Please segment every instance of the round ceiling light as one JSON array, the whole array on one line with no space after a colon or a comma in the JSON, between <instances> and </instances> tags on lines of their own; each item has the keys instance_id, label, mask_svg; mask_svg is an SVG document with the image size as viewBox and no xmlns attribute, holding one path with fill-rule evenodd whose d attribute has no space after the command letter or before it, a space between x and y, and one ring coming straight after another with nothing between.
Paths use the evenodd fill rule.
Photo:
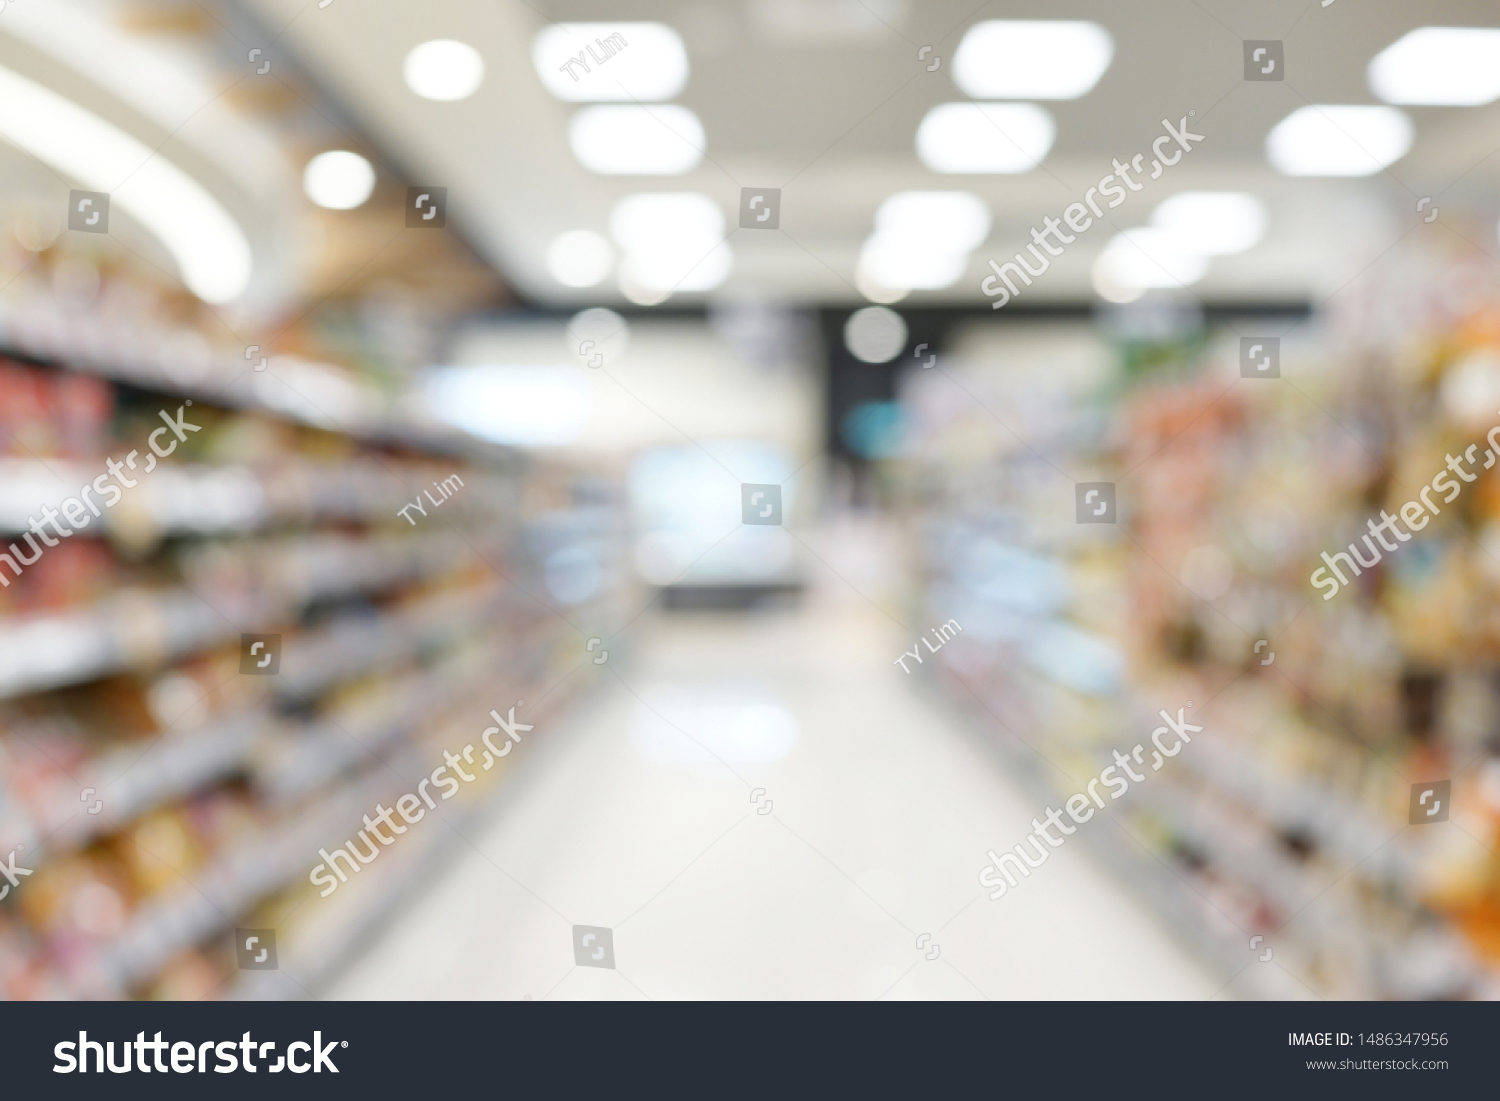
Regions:
<instances>
[{"instance_id":1,"label":"round ceiling light","mask_svg":"<svg viewBox=\"0 0 1500 1101\"><path fill-rule=\"evenodd\" d=\"M546 258L548 271L557 282L567 287L582 288L596 285L608 275L613 265L613 252L608 242L599 234L586 230L572 230L559 235L548 248Z\"/></svg>"},{"instance_id":2,"label":"round ceiling light","mask_svg":"<svg viewBox=\"0 0 1500 1101\"><path fill-rule=\"evenodd\" d=\"M404 77L409 88L420 97L435 101L456 101L469 97L480 87L484 76L484 61L473 47L455 40L439 39L420 44L409 52L404 62Z\"/></svg>"},{"instance_id":3,"label":"round ceiling light","mask_svg":"<svg viewBox=\"0 0 1500 1101\"><path fill-rule=\"evenodd\" d=\"M307 165L304 174L304 189L309 198L320 207L337 210L353 209L363 204L374 191L375 174L372 166L365 158L349 151L336 150L322 153L314 157Z\"/></svg>"}]
</instances>

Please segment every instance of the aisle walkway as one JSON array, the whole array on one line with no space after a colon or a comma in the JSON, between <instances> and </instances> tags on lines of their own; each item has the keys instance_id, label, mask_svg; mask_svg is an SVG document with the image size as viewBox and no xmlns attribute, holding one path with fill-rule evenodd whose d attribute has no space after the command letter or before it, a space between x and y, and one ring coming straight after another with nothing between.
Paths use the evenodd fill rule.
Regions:
<instances>
[{"instance_id":1,"label":"aisle walkway","mask_svg":"<svg viewBox=\"0 0 1500 1101\"><path fill-rule=\"evenodd\" d=\"M1104 873L1082 845L1064 846L1017 892L993 903L975 880L986 849L1023 835L1038 807L1009 783L976 734L933 705L891 662L911 642L867 604L742 616L664 615L642 628L636 653L557 729L524 743L531 757L509 782L496 816L388 928L327 996L342 998L993 998L1205 998L1220 988L1125 887ZM575 966L571 925L611 928L616 970Z\"/></svg>"}]
</instances>

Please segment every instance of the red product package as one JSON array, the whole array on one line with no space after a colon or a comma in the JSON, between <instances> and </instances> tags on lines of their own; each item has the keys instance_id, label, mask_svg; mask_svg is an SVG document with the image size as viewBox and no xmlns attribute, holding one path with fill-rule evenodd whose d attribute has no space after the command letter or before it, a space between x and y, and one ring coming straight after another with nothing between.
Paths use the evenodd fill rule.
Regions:
<instances>
[{"instance_id":1,"label":"red product package","mask_svg":"<svg viewBox=\"0 0 1500 1101\"><path fill-rule=\"evenodd\" d=\"M50 413L50 388L41 372L0 358L0 454L37 457L56 454L56 437Z\"/></svg>"},{"instance_id":2,"label":"red product package","mask_svg":"<svg viewBox=\"0 0 1500 1101\"><path fill-rule=\"evenodd\" d=\"M89 458L104 454L107 449L109 428L114 412L114 392L112 387L102 380L72 373L60 373L52 380L54 419L62 453L70 457Z\"/></svg>"}]
</instances>

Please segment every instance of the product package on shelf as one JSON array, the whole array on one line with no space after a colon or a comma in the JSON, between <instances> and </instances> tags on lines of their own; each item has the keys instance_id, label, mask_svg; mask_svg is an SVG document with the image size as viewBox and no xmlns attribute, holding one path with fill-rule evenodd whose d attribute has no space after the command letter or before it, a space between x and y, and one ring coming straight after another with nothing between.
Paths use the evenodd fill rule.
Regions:
<instances>
[{"instance_id":1,"label":"product package on shelf","mask_svg":"<svg viewBox=\"0 0 1500 1101\"><path fill-rule=\"evenodd\" d=\"M1138 744L1179 711L1203 729L1110 809L1117 829L1095 830L1096 843L1231 980L1230 993L1279 997L1492 997L1500 990L1500 863L1493 854L1500 808L1500 679L1493 595L1500 580L1500 477L1493 469L1500 444L1500 340L1488 313L1455 321L1440 339L1402 339L1355 351L1317 322L1282 323L1282 380L1240 381L1233 331L1181 346L1152 371L1079 367L1087 337L1056 331L1050 345L1018 335L974 338L949 364L953 381L922 375L906 399L915 416L929 578L920 618L963 625L930 666L1054 806ZM1075 516L1076 483L1111 483L1115 513L1095 524ZM1316 570L1337 552L1346 583L1334 590ZM1274 946L1275 967L1251 966L1250 940ZM1016 406L1023 372L1035 417Z\"/></svg>"},{"instance_id":2,"label":"product package on shelf","mask_svg":"<svg viewBox=\"0 0 1500 1101\"><path fill-rule=\"evenodd\" d=\"M0 998L307 997L486 805L515 758L490 737L491 712L543 731L598 674L578 634L618 621L624 581L620 497L608 479L412 426L343 425L265 400L274 370L220 400L205 380L184 389L146 360L127 371L101 354L76 365L81 352L56 332L51 344L35 333L19 342L27 360L0 360L0 860L15 873L0 881ZM391 806L455 753L474 777L439 818L326 902L312 880L323 849L342 846L380 802ZM279 970L262 972L235 949L235 928L275 929ZM24 337L25 320L11 316L8 337Z\"/></svg>"}]
</instances>

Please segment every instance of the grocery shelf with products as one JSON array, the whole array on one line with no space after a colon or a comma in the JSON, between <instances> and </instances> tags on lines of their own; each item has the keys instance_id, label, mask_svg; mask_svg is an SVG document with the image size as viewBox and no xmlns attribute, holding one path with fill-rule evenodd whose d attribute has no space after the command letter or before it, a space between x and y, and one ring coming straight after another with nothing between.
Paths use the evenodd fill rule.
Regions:
<instances>
[{"instance_id":1,"label":"grocery shelf with products","mask_svg":"<svg viewBox=\"0 0 1500 1101\"><path fill-rule=\"evenodd\" d=\"M1477 998L1500 993L1500 636L1491 610L1500 580L1500 485L1486 467L1487 432L1500 422L1500 296L1427 299L1374 334L1364 318L1401 288L1368 278L1336 309L1308 318L1241 319L1149 348L1068 333L1037 340L1022 327L971 331L950 359L952 379L916 376L907 395L919 442L908 488L920 492L926 582L919 620L963 624L936 662L946 694L989 731L1038 799L1057 805L1181 708L1203 729L1161 771L1149 771L1087 836L1187 940L1224 971L1231 996L1354 998ZM1446 501L1405 538L1370 542L1378 560L1326 600L1309 575L1352 540L1368 563L1364 534L1467 453L1477 476ZM1240 380L1238 337L1256 331L1281 334L1281 380ZM1077 522L1074 482L1115 482L1115 523Z\"/></svg>"},{"instance_id":2,"label":"grocery shelf with products","mask_svg":"<svg viewBox=\"0 0 1500 1101\"><path fill-rule=\"evenodd\" d=\"M335 366L274 356L264 371L181 330L164 336L64 314L36 295L0 319L0 858L26 870L0 896L0 998L309 997L411 884L465 834L517 757L466 756L476 779L459 786L455 805L327 900L309 879L322 849L342 846L376 807L412 790L455 750L481 745L492 709L544 733L597 674L583 641L618 616L622 592L620 496L610 481L583 468L524 457L442 428L410 402ZM232 940L235 927L275 929L280 965L274 973L240 969ZM248 659L245 634L263 639L263 651Z\"/></svg>"}]
</instances>

